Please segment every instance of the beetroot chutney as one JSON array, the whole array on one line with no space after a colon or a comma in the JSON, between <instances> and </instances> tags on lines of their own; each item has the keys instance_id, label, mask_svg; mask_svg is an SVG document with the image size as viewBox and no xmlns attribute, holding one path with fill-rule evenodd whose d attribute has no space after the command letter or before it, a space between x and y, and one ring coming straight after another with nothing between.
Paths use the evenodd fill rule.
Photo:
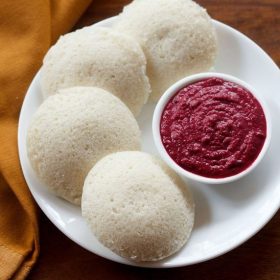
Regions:
<instances>
[{"instance_id":1,"label":"beetroot chutney","mask_svg":"<svg viewBox=\"0 0 280 280\"><path fill-rule=\"evenodd\" d=\"M266 120L262 107L253 95L246 89L237 84L218 78L208 78L189 85L178 91L168 102L162 114L160 127L160 131L163 144L170 157L180 166L184 169L191 172L205 177L214 178L223 178L238 174L249 167L255 160L259 154L264 144L266 137Z\"/></svg>"}]
</instances>

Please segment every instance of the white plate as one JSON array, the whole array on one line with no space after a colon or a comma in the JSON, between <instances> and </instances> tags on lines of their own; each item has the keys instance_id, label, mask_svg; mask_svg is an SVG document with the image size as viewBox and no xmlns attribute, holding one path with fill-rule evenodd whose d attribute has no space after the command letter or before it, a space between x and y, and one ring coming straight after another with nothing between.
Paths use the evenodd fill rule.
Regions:
<instances>
[{"instance_id":1,"label":"white plate","mask_svg":"<svg viewBox=\"0 0 280 280\"><path fill-rule=\"evenodd\" d=\"M214 21L218 36L219 48L219 54L215 67L215 71L231 74L249 83L262 93L268 104L271 111L272 123L272 136L270 148L260 165L248 176L236 182L224 185L207 185L189 182L191 188L193 192L196 204L196 218L193 233L187 245L177 254L160 262L139 264L132 263L116 255L99 243L91 233L85 222L82 218L80 209L63 200L56 197L49 193L36 178L29 164L26 152L26 132L32 116L43 100L39 85L40 72L36 75L29 88L22 107L19 123L18 138L19 152L22 169L27 183L35 199L43 211L54 224L68 237L83 247L96 254L111 260L125 264L149 267L173 267L193 264L211 259L229 251L246 241L262 228L278 210L280 203L280 146L280 72L278 68L265 52L252 41L239 32L219 22ZM157 154L153 141L151 127L154 104L147 104L138 120L143 134L143 151ZM98 23L99 26L110 26L116 18L112 18Z\"/></svg>"}]
</instances>

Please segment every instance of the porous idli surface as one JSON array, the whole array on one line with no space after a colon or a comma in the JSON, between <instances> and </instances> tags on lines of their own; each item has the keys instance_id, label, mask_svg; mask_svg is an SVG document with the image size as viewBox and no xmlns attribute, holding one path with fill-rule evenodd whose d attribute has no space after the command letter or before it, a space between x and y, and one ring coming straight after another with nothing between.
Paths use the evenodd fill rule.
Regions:
<instances>
[{"instance_id":1,"label":"porous idli surface","mask_svg":"<svg viewBox=\"0 0 280 280\"><path fill-rule=\"evenodd\" d=\"M206 10L193 1L187 0L135 0L125 8L119 16L113 28L130 36L138 41L142 47L147 59L147 73L151 84L152 90L151 99L157 101L160 97L172 84L188 75L209 70L213 65L216 57L217 49L217 41L215 31L210 18Z\"/></svg>"},{"instance_id":2,"label":"porous idli surface","mask_svg":"<svg viewBox=\"0 0 280 280\"><path fill-rule=\"evenodd\" d=\"M194 205L190 192L178 176L160 160L148 154L141 152L119 152L105 157L99 161L89 173L85 181L82 198L82 214L85 218L93 233L101 243L117 254L136 262L160 260L177 252L187 241L191 233L194 221Z\"/></svg>"},{"instance_id":3,"label":"porous idli surface","mask_svg":"<svg viewBox=\"0 0 280 280\"><path fill-rule=\"evenodd\" d=\"M116 97L103 89L86 87L76 87L62 90L59 94L51 96L40 106L33 117L27 133L27 152L32 167L39 178L44 182L46 186L58 196L63 198L75 204L80 204L84 179L90 170L98 160L110 153L125 150L136 150L140 149L140 132L136 120L128 108Z\"/></svg>"},{"instance_id":4,"label":"porous idli surface","mask_svg":"<svg viewBox=\"0 0 280 280\"><path fill-rule=\"evenodd\" d=\"M110 92L118 97L127 105L134 115L138 115L142 107L146 102L150 93L150 85L146 73L146 59L140 46L134 39L129 37L109 28L95 27L87 27L60 37L60 38L54 46L50 48L43 61L43 65L41 71L41 86L43 94L46 97L57 93L59 89L77 86L93 86L102 88Z\"/></svg>"}]
</instances>

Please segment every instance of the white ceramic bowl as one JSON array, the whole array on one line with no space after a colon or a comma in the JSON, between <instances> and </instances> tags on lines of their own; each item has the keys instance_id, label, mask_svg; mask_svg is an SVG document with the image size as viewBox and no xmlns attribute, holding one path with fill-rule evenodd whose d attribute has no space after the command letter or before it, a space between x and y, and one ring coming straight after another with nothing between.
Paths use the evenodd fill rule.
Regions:
<instances>
[{"instance_id":1,"label":"white ceramic bowl","mask_svg":"<svg viewBox=\"0 0 280 280\"><path fill-rule=\"evenodd\" d=\"M268 148L270 142L271 136L271 120L267 105L260 94L251 86L245 82L237 78L227 74L207 72L208 73L202 73L189 76L180 80L167 89L158 102L154 112L153 119L153 135L156 147L159 153L165 162L172 168L184 177L204 183L212 184L216 184L227 183L237 180L246 175L254 169L259 163L263 157ZM162 142L160 131L160 125L161 117L166 105L171 98L181 89L188 85L201 80L205 79L215 77L223 79L227 81L233 82L243 87L249 91L260 103L265 115L267 127L267 135L263 146L261 151L258 156L252 164L246 169L239 173L235 175L222 178L210 178L198 175L188 171L179 166L169 155L166 150Z\"/></svg>"}]
</instances>

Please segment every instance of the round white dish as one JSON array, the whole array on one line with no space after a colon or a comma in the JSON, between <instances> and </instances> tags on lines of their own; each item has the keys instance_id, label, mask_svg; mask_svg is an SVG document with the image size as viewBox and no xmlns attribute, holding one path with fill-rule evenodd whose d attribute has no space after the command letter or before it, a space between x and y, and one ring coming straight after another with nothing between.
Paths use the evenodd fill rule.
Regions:
<instances>
[{"instance_id":1,"label":"round white dish","mask_svg":"<svg viewBox=\"0 0 280 280\"><path fill-rule=\"evenodd\" d=\"M160 155L165 162L173 169L182 176L202 183L211 184L218 184L229 183L237 180L247 175L260 163L266 152L269 146L271 138L271 119L268 107L263 97L264 94L259 93L257 90L247 83L235 77L228 74L219 73L211 72L213 73L205 72L207 73L202 73L191 75L182 79L178 81L166 90L159 100L155 108L153 116L152 126L153 134L155 145ZM267 125L266 134L266 138L262 149L257 157L253 163L246 169L239 173L235 175L223 178L210 178L198 175L185 170L180 166L170 157L165 148L162 142L160 131L160 127L161 117L166 105L173 96L175 96L178 91L188 85L201 80L205 79L215 77L230 81L241 86L249 91L258 101L261 105L266 119L266 127Z\"/></svg>"},{"instance_id":2,"label":"round white dish","mask_svg":"<svg viewBox=\"0 0 280 280\"><path fill-rule=\"evenodd\" d=\"M224 24L214 21L218 36L219 53L215 68L216 72L228 73L245 81L261 92L270 109L273 130L269 149L259 166L249 175L233 183L221 185L209 185L188 181L196 202L196 218L193 233L188 243L176 254L159 262L151 263L133 263L116 255L100 244L92 234L81 216L81 212L79 208L55 196L46 190L36 177L28 161L26 150L26 132L32 116L43 100L39 85L40 71L35 76L27 92L22 108L19 121L18 137L19 155L24 176L32 194L44 213L65 235L81 246L96 254L108 259L125 264L146 267L175 267L189 265L208 260L223 254L233 249L247 240L260 230L272 217L277 211L280 205L280 174L279 170L280 162L280 127L279 123L280 115L280 72L277 66L265 52L252 41L239 32ZM142 134L142 146L144 151L157 154L152 135L152 117L155 104L147 104L138 119ZM98 23L99 26L110 26L116 17Z\"/></svg>"}]
</instances>

